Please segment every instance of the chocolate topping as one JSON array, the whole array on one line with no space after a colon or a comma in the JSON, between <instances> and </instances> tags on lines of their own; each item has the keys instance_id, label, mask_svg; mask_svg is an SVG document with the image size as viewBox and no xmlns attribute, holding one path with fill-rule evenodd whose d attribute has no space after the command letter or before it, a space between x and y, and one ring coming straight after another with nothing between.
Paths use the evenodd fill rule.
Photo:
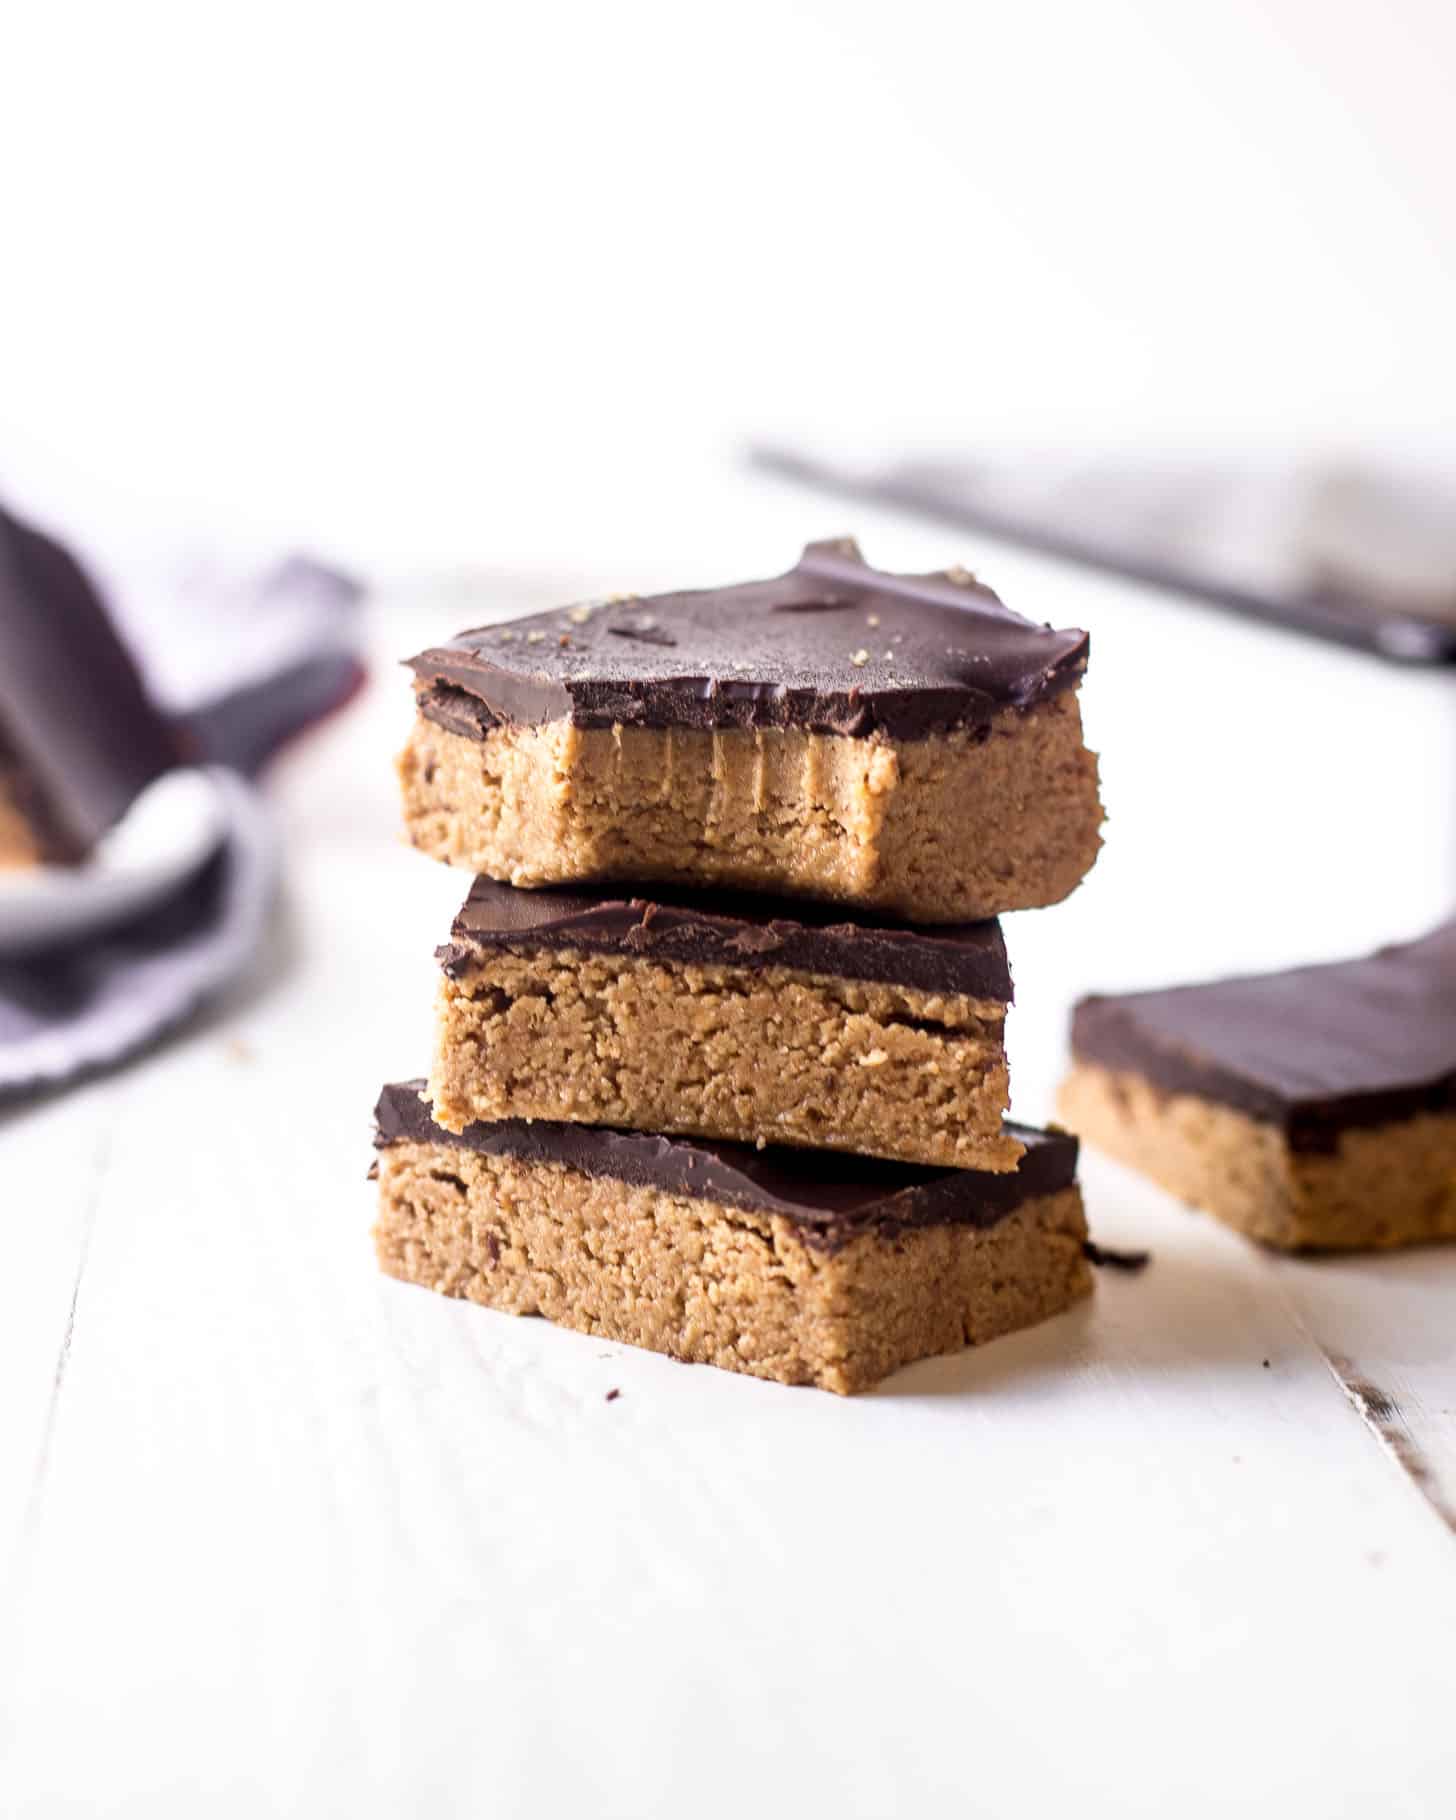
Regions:
<instances>
[{"instance_id":1,"label":"chocolate topping","mask_svg":"<svg viewBox=\"0 0 1456 1820\"><path fill-rule=\"evenodd\" d=\"M1387 947L1364 959L1166 990L1086 999L1074 1011L1071 1046L1078 1060L1142 1076L1167 1092L1201 1096L1283 1128L1293 1149L1331 1151L1343 1129L1387 1123L1420 1113L1456 1111L1456 922L1415 942Z\"/></svg>"},{"instance_id":2,"label":"chocolate topping","mask_svg":"<svg viewBox=\"0 0 1456 1820\"><path fill-rule=\"evenodd\" d=\"M146 785L180 761L176 741L146 696L141 680L87 576L64 548L0 509L0 754L8 754L24 776L44 841L57 858L79 858L123 813Z\"/></svg>"},{"instance_id":3,"label":"chocolate topping","mask_svg":"<svg viewBox=\"0 0 1456 1820\"><path fill-rule=\"evenodd\" d=\"M452 943L437 952L446 972L453 974L491 947L530 952L567 949L625 954L684 963L759 968L772 966L1011 1003L1012 981L999 925L993 921L922 929L903 927L859 914L852 924L837 907L724 892L676 891L650 899L604 896L592 886L544 891L516 889L478 877L454 923Z\"/></svg>"},{"instance_id":4,"label":"chocolate topping","mask_svg":"<svg viewBox=\"0 0 1456 1820\"><path fill-rule=\"evenodd\" d=\"M1000 709L1027 707L1077 684L1086 666L1087 634L1041 627L1008 610L990 590L962 571L919 576L888 575L868 567L852 539L810 544L796 567L777 579L711 590L605 601L536 615L461 635L410 660L420 687L420 711L456 733L479 737L496 721L534 724L563 718L580 727L793 728L859 737L878 733L911 740L956 727L985 725Z\"/></svg>"},{"instance_id":5,"label":"chocolate topping","mask_svg":"<svg viewBox=\"0 0 1456 1820\"><path fill-rule=\"evenodd\" d=\"M1057 1192L1074 1183L1078 1145L1072 1135L1007 1125L1026 1148L1016 1171L1002 1174L928 1168L837 1153L743 1146L541 1121L475 1123L457 1137L435 1126L423 1097L423 1081L386 1085L376 1108L376 1145L380 1148L403 1142L446 1144L542 1164L558 1164L583 1173L788 1218L801 1228L805 1242L833 1250L867 1229L887 1237L914 1227L938 1224L995 1225L1027 1200Z\"/></svg>"}]
</instances>

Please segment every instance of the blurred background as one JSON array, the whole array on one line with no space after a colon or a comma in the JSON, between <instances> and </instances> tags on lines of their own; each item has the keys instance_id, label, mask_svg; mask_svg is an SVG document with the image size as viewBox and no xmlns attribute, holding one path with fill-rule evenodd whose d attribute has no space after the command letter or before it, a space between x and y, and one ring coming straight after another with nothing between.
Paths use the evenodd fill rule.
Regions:
<instances>
[{"instance_id":1,"label":"blurred background","mask_svg":"<svg viewBox=\"0 0 1456 1820\"><path fill-rule=\"evenodd\" d=\"M522 6L451 4L49 5L11 11L0 78L0 157L7 173L0 379L0 486L127 533L180 518L307 539L369 566L461 561L632 564L689 524L707 573L737 551L718 463L740 439L779 435L874 447L1026 443L1234 445L1273 440L1447 446L1456 434L1450 335L1456 309L1455 11L1441 0L1331 6L1323 0L1024 0L1016 6L912 0L744 0L717 10L652 0Z\"/></svg>"}]
</instances>

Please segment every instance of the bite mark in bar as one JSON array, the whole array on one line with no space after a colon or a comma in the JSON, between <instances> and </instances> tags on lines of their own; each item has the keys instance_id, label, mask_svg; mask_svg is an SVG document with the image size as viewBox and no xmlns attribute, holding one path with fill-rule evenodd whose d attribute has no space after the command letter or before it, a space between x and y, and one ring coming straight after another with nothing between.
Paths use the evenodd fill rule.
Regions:
<instances>
[{"instance_id":1,"label":"bite mark in bar","mask_svg":"<svg viewBox=\"0 0 1456 1820\"><path fill-rule=\"evenodd\" d=\"M903 577L872 570L849 539L809 546L797 567L772 580L712 590L600 601L469 632L414 657L419 719L400 764L407 824L414 843L433 856L519 886L618 879L733 886L855 903L926 922L961 922L1060 900L1087 872L1101 843L1095 760L1083 745L1076 692L1086 665L1088 636L1026 621L964 571Z\"/></svg>"}]
</instances>

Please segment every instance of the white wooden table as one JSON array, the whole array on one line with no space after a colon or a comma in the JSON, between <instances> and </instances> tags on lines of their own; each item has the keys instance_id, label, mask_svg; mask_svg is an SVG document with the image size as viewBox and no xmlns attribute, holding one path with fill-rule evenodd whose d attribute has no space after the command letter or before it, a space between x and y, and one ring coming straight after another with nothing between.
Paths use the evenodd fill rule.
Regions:
<instances>
[{"instance_id":1,"label":"white wooden table","mask_svg":"<svg viewBox=\"0 0 1456 1820\"><path fill-rule=\"evenodd\" d=\"M918 1365L856 1401L742 1380L443 1301L377 1277L370 1252L369 1112L378 1083L424 1066L433 962L462 883L397 844L389 758L407 719L405 682L387 661L462 621L567 591L770 570L851 515L736 481L643 570L576 555L481 602L398 591L376 613L377 681L364 704L295 753L274 780L290 861L274 944L246 991L145 1063L74 1093L0 1115L0 1679L6 1716L0 1810L21 1815L580 1816L1219 1815L1423 1817L1456 1813L1456 1365L1456 1251L1304 1264L1269 1258L1093 1155L1084 1182L1096 1234L1155 1254L1143 1277L1102 1274L1093 1306L980 1353ZM926 565L968 555L1022 609L1094 630L1088 719L1105 761L1110 842L1095 878L1064 908L1008 920L1018 991L1012 1057L1018 1111L1047 1112L1070 1001L1079 991L1352 950L1434 920L1456 893L1456 708L1450 679L1394 672L945 533L856 511L872 560Z\"/></svg>"}]
</instances>

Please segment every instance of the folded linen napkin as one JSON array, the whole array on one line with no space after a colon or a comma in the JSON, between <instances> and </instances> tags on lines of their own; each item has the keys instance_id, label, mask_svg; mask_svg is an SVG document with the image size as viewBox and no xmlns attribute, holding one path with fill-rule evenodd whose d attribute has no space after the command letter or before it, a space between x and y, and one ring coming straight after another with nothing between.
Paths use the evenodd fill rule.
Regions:
<instances>
[{"instance_id":1,"label":"folded linen napkin","mask_svg":"<svg viewBox=\"0 0 1456 1820\"><path fill-rule=\"evenodd\" d=\"M276 850L269 817L254 780L279 747L349 699L363 679L357 651L360 586L330 567L299 557L267 564L192 563L163 575L112 575L98 585L63 545L0 509L0 650L6 655L6 687L0 687L0 753L8 745L21 766L34 754L41 789L80 779L79 807L113 816L169 761L208 768L218 838L165 896L141 910L37 949L33 937L7 954L0 935L0 1098L59 1083L126 1058L169 1030L246 971L264 936L276 881ZM61 682L39 707L30 686L57 673ZM0 890L25 890L25 880L0 870ZM25 721L21 739L3 724L7 708ZM99 655L87 670L82 646L89 641ZM66 675L73 674L80 695L67 696ZM87 737L86 728L104 722L105 736Z\"/></svg>"}]
</instances>

